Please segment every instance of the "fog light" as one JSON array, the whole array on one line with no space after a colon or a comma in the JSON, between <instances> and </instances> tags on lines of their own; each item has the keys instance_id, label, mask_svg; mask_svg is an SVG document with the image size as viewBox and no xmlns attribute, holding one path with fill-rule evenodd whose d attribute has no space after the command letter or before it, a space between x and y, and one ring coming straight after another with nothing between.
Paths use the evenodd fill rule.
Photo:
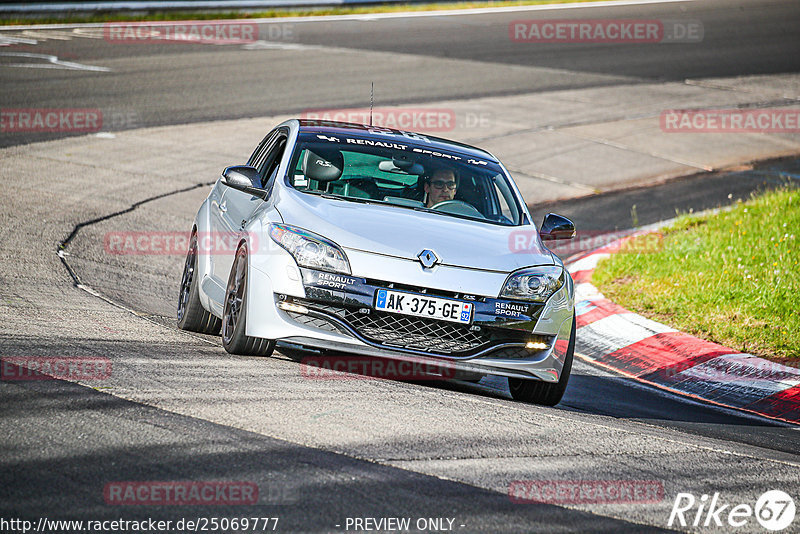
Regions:
<instances>
[{"instance_id":1,"label":"fog light","mask_svg":"<svg viewBox=\"0 0 800 534\"><path fill-rule=\"evenodd\" d=\"M308 314L308 309L304 306L284 301L280 301L277 305L278 308L284 311L297 313L304 314Z\"/></svg>"},{"instance_id":2,"label":"fog light","mask_svg":"<svg viewBox=\"0 0 800 534\"><path fill-rule=\"evenodd\" d=\"M525 345L526 349L535 350L544 350L548 348L549 348L547 343L541 342L536 342L530 341Z\"/></svg>"}]
</instances>

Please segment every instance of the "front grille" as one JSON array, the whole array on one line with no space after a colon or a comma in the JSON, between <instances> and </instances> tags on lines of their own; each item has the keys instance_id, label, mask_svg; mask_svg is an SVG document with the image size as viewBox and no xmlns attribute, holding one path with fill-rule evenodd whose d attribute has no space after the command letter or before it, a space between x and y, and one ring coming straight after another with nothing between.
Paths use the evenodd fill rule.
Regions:
<instances>
[{"instance_id":1,"label":"front grille","mask_svg":"<svg viewBox=\"0 0 800 534\"><path fill-rule=\"evenodd\" d=\"M300 324L317 328L330 332L337 333L350 333L344 328L336 325L327 319L299 313L295 312L287 312L287 315Z\"/></svg>"},{"instance_id":2,"label":"front grille","mask_svg":"<svg viewBox=\"0 0 800 534\"><path fill-rule=\"evenodd\" d=\"M472 331L469 326L438 320L399 315L373 310L368 313L362 313L357 309L316 302L302 299L291 300L308 308L312 315L306 315L293 312L287 313L291 318L301 324L332 332L346 332L345 328L326 318L332 316L343 322L362 337L374 343L396 348L403 348L445 355L466 355L497 341L490 331L484 327L478 331Z\"/></svg>"},{"instance_id":3,"label":"front grille","mask_svg":"<svg viewBox=\"0 0 800 534\"><path fill-rule=\"evenodd\" d=\"M350 313L349 322L358 333L370 340L390 346L448 354L472 351L491 342L490 337L479 332L470 331L468 326L441 321L374 311L369 314Z\"/></svg>"}]
</instances>

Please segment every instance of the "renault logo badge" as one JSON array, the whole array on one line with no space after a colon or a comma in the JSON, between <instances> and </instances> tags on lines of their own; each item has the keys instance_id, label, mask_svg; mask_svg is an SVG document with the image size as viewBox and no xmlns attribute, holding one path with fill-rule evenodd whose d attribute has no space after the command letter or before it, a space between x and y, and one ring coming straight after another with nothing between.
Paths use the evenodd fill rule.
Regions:
<instances>
[{"instance_id":1,"label":"renault logo badge","mask_svg":"<svg viewBox=\"0 0 800 534\"><path fill-rule=\"evenodd\" d=\"M439 263L439 259L433 251L425 249L417 257L424 268L429 269L438 263Z\"/></svg>"}]
</instances>

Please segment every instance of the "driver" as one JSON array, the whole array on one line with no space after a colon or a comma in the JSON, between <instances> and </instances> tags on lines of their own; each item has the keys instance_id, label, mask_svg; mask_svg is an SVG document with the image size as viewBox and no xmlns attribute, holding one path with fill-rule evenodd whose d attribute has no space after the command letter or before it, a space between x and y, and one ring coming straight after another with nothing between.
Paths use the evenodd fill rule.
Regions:
<instances>
[{"instance_id":1,"label":"driver","mask_svg":"<svg viewBox=\"0 0 800 534\"><path fill-rule=\"evenodd\" d=\"M453 200L458 186L458 177L452 169L442 168L437 170L424 182L424 189L426 196L426 207L429 208L439 203L446 201Z\"/></svg>"}]
</instances>

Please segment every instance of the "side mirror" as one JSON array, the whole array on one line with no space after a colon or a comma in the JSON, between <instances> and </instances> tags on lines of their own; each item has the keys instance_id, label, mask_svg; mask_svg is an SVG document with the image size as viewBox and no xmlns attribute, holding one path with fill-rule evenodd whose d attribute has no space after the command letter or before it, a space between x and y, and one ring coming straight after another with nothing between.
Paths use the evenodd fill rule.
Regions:
<instances>
[{"instance_id":1,"label":"side mirror","mask_svg":"<svg viewBox=\"0 0 800 534\"><path fill-rule=\"evenodd\" d=\"M227 186L263 198L265 194L265 190L261 188L261 179L256 169L249 166L230 166L225 168L222 174L222 183Z\"/></svg>"},{"instance_id":2,"label":"side mirror","mask_svg":"<svg viewBox=\"0 0 800 534\"><path fill-rule=\"evenodd\" d=\"M571 239L575 236L575 228L574 223L565 217L552 213L548 213L544 218L539 232L542 240L548 240Z\"/></svg>"}]
</instances>

